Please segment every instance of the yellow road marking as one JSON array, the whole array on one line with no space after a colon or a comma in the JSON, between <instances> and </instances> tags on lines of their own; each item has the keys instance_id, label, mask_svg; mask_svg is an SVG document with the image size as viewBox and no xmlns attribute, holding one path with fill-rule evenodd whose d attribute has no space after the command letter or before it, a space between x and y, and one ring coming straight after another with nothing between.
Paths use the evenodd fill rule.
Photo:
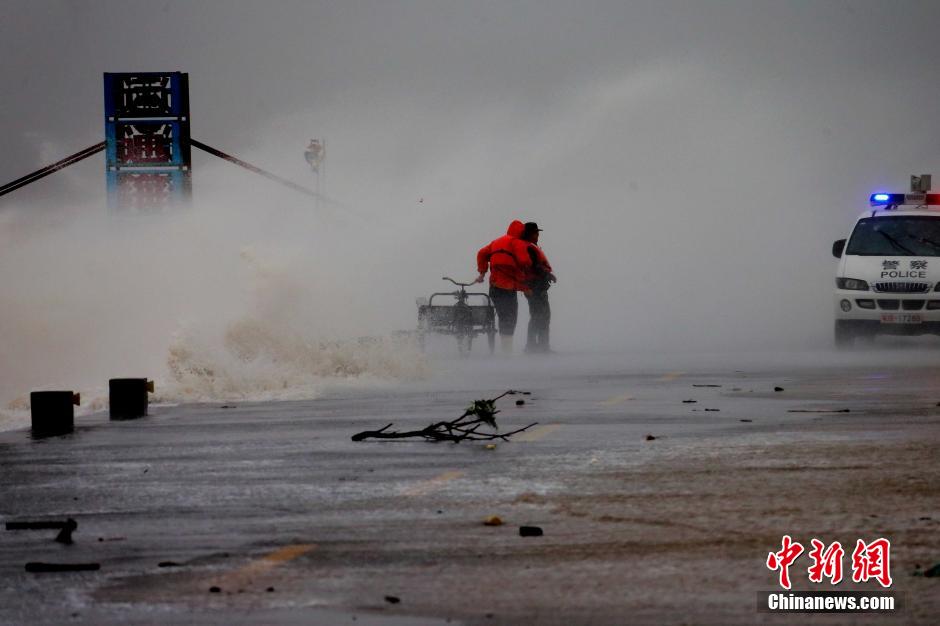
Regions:
<instances>
[{"instance_id":1,"label":"yellow road marking","mask_svg":"<svg viewBox=\"0 0 940 626\"><path fill-rule=\"evenodd\" d=\"M456 470L449 470L431 479L420 482L404 490L402 495L413 496L424 495L445 483L449 481L463 476L464 472Z\"/></svg>"},{"instance_id":2,"label":"yellow road marking","mask_svg":"<svg viewBox=\"0 0 940 626\"><path fill-rule=\"evenodd\" d=\"M628 394L621 394L623 395L614 396L604 401L597 403L605 406L610 406L618 404L627 401L635 399L634 395Z\"/></svg>"},{"instance_id":3,"label":"yellow road marking","mask_svg":"<svg viewBox=\"0 0 940 626\"><path fill-rule=\"evenodd\" d=\"M541 439L563 427L561 424L546 424L513 436L512 441L521 441L525 442L536 441Z\"/></svg>"},{"instance_id":4,"label":"yellow road marking","mask_svg":"<svg viewBox=\"0 0 940 626\"><path fill-rule=\"evenodd\" d=\"M270 567L292 560L314 549L315 544L295 544L276 551L260 559L259 563L266 565L270 564Z\"/></svg>"},{"instance_id":5,"label":"yellow road marking","mask_svg":"<svg viewBox=\"0 0 940 626\"><path fill-rule=\"evenodd\" d=\"M671 372L666 374L658 379L658 381L666 382L674 380L682 376L686 372L679 371Z\"/></svg>"},{"instance_id":6,"label":"yellow road marking","mask_svg":"<svg viewBox=\"0 0 940 626\"><path fill-rule=\"evenodd\" d=\"M214 580L213 584L225 590L239 587L243 587L255 577L263 574L282 564L297 558L315 549L317 544L296 544L282 548L253 561L235 571L222 575Z\"/></svg>"}]
</instances>

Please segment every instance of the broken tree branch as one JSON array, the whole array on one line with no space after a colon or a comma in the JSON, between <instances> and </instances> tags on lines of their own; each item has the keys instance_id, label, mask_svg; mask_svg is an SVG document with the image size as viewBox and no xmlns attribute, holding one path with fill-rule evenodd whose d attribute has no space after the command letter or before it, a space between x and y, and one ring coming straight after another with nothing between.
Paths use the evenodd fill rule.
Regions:
<instances>
[{"instance_id":1,"label":"broken tree branch","mask_svg":"<svg viewBox=\"0 0 940 626\"><path fill-rule=\"evenodd\" d=\"M360 432L352 436L352 441L362 441L368 439L397 439L420 438L433 442L446 441L457 443L464 441L489 441L497 439L507 441L510 436L520 433L537 424L537 422L506 433L493 432L489 433L477 431L482 425L486 425L495 431L499 429L494 416L501 411L495 408L496 401L508 395L523 394L528 395L528 392L509 390L494 398L475 401L455 420L435 422L420 430L404 431L388 431L394 425L391 423L378 430Z\"/></svg>"}]
</instances>

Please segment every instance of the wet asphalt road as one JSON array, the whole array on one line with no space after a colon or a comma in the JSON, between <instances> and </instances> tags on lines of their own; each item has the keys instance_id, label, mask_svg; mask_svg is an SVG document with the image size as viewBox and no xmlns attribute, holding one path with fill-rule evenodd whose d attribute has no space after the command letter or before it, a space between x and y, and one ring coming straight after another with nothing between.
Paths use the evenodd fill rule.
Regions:
<instances>
[{"instance_id":1,"label":"wet asphalt road","mask_svg":"<svg viewBox=\"0 0 940 626\"><path fill-rule=\"evenodd\" d=\"M503 512L502 504L570 488L571 479L615 467L621 472L661 458L669 446L709 445L742 435L759 442L821 419L866 419L888 406L930 407L940 399L931 384L940 374L931 354L904 352L853 357L801 354L778 357L655 357L567 355L538 359L443 361L429 380L368 388L336 386L314 401L240 402L152 407L148 418L112 423L102 414L78 418L75 433L36 441L23 431L0 433L0 521L74 519L79 523L72 546L54 542L55 531L0 531L0 624L241 623L491 623L528 621L493 613L486 603L487 581L476 578L489 550L512 550L516 558L505 567L523 569L537 561L559 576L538 541L562 547L579 543L549 516L535 512L494 529L481 523L486 516ZM532 395L503 398L498 419L504 431L537 422L531 430L491 449L480 443L352 442L351 434L393 423L409 429L458 415L472 399L494 396L509 387L530 391ZM23 570L28 561L100 563L98 572L34 575ZM415 572L467 581L457 587L423 596ZM521 592L550 611L559 589L550 585ZM597 606L598 622L617 623L630 606ZM520 538L516 530L521 523L544 526L546 538ZM850 415L823 413L848 408Z\"/></svg>"}]
</instances>

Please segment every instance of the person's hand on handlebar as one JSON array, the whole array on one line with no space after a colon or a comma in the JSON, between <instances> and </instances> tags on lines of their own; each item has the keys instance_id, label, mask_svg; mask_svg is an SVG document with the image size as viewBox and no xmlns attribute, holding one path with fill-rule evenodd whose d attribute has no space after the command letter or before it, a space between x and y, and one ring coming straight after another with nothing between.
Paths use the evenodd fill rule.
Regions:
<instances>
[{"instance_id":1,"label":"person's hand on handlebar","mask_svg":"<svg viewBox=\"0 0 940 626\"><path fill-rule=\"evenodd\" d=\"M482 283L485 279L485 273L480 273L476 279L475 279L474 283Z\"/></svg>"}]
</instances>

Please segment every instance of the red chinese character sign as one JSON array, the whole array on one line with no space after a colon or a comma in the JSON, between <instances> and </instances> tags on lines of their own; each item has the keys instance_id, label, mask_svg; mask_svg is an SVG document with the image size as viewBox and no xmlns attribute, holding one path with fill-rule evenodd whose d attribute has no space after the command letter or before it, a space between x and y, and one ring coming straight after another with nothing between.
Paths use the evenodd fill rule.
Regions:
<instances>
[{"instance_id":1,"label":"red chinese character sign","mask_svg":"<svg viewBox=\"0 0 940 626\"><path fill-rule=\"evenodd\" d=\"M173 124L141 122L132 124L122 123L117 125L117 147L119 159L127 166L150 164L166 165L174 163L180 159L176 153L180 150L176 136L177 130Z\"/></svg>"},{"instance_id":2,"label":"red chinese character sign","mask_svg":"<svg viewBox=\"0 0 940 626\"><path fill-rule=\"evenodd\" d=\"M104 78L107 181L109 208L116 212L140 211L149 212L161 210L173 204L188 201L191 193L191 171L189 117L188 74L177 72L162 73L131 73L121 74L105 73Z\"/></svg>"}]
</instances>

